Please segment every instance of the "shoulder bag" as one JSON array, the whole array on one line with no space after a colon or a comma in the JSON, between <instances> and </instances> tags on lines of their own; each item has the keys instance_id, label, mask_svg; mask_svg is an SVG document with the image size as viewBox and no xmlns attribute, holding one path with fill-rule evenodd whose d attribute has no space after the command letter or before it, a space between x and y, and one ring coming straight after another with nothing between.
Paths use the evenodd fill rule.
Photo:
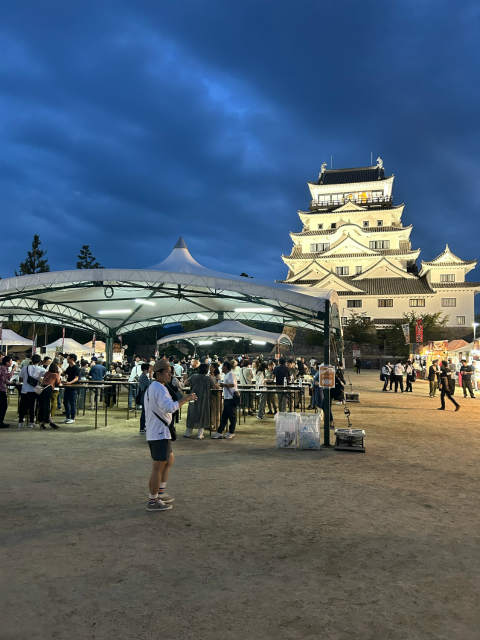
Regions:
<instances>
[{"instance_id":1,"label":"shoulder bag","mask_svg":"<svg viewBox=\"0 0 480 640\"><path fill-rule=\"evenodd\" d=\"M152 413L166 426L167 426L170 432L171 440L175 441L177 436L176 431L174 424L173 419L171 424L169 424L158 414L152 409ZM149 389L147 389L146 394L149 398L148 393Z\"/></svg>"}]
</instances>

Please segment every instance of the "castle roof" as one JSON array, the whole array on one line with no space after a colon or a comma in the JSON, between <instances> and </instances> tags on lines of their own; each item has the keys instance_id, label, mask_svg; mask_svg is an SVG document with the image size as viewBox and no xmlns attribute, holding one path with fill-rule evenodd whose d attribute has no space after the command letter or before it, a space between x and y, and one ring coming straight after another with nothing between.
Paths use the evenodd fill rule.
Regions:
<instances>
[{"instance_id":1,"label":"castle roof","mask_svg":"<svg viewBox=\"0 0 480 640\"><path fill-rule=\"evenodd\" d=\"M326 170L321 173L317 184L329 185L332 184L344 184L370 182L386 179L383 167L375 166L369 166L367 167L363 167L340 169L334 169Z\"/></svg>"},{"instance_id":2,"label":"castle roof","mask_svg":"<svg viewBox=\"0 0 480 640\"><path fill-rule=\"evenodd\" d=\"M445 249L437 256L431 261L422 261L422 265L435 266L456 266L465 265L476 264L476 260L471 260L467 261L463 260L457 256L452 252L446 243Z\"/></svg>"},{"instance_id":3,"label":"castle roof","mask_svg":"<svg viewBox=\"0 0 480 640\"><path fill-rule=\"evenodd\" d=\"M412 224L404 227L391 226L371 227L363 227L354 223L346 223L334 229L325 229L311 230L299 232L291 232L289 236L301 237L305 236L324 235L333 234L339 231L343 226L348 225L356 227L365 233L380 232L399 232L412 229Z\"/></svg>"}]
</instances>

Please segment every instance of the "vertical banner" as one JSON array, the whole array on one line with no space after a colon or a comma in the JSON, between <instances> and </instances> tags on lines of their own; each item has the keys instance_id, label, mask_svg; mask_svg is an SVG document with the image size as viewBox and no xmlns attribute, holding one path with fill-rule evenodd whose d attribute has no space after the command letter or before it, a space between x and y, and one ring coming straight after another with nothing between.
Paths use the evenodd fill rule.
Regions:
<instances>
[{"instance_id":1,"label":"vertical banner","mask_svg":"<svg viewBox=\"0 0 480 640\"><path fill-rule=\"evenodd\" d=\"M65 327L63 327L62 332L62 354L64 351L65 335Z\"/></svg>"},{"instance_id":2,"label":"vertical banner","mask_svg":"<svg viewBox=\"0 0 480 640\"><path fill-rule=\"evenodd\" d=\"M401 325L405 340L405 344L410 344L410 327L408 323L404 324Z\"/></svg>"},{"instance_id":3,"label":"vertical banner","mask_svg":"<svg viewBox=\"0 0 480 640\"><path fill-rule=\"evenodd\" d=\"M92 340L92 349L93 355L95 355L96 341L96 333L93 333Z\"/></svg>"},{"instance_id":4,"label":"vertical banner","mask_svg":"<svg viewBox=\"0 0 480 640\"><path fill-rule=\"evenodd\" d=\"M33 356L36 352L37 344L37 334L34 334L33 338L32 349L32 354Z\"/></svg>"},{"instance_id":5,"label":"vertical banner","mask_svg":"<svg viewBox=\"0 0 480 640\"><path fill-rule=\"evenodd\" d=\"M4 323L0 322L0 352L2 352L3 346L3 324Z\"/></svg>"},{"instance_id":6,"label":"vertical banner","mask_svg":"<svg viewBox=\"0 0 480 640\"><path fill-rule=\"evenodd\" d=\"M423 343L423 320L419 317L416 321L415 333L416 335L416 343L418 344Z\"/></svg>"}]
</instances>

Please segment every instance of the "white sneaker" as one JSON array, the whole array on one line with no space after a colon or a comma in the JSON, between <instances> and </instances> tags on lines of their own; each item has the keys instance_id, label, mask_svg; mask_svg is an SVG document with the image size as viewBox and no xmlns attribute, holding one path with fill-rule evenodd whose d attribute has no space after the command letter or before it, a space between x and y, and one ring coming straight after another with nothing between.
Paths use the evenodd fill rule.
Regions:
<instances>
[{"instance_id":1,"label":"white sneaker","mask_svg":"<svg viewBox=\"0 0 480 640\"><path fill-rule=\"evenodd\" d=\"M25 424L23 421L22 422L18 422L18 426L17 427L18 429L23 428L24 428Z\"/></svg>"},{"instance_id":2,"label":"white sneaker","mask_svg":"<svg viewBox=\"0 0 480 640\"><path fill-rule=\"evenodd\" d=\"M30 429L34 429L36 426L36 424L34 423L29 423L28 426Z\"/></svg>"},{"instance_id":3,"label":"white sneaker","mask_svg":"<svg viewBox=\"0 0 480 640\"><path fill-rule=\"evenodd\" d=\"M223 437L226 439L233 439L235 437L235 433L228 433Z\"/></svg>"},{"instance_id":4,"label":"white sneaker","mask_svg":"<svg viewBox=\"0 0 480 640\"><path fill-rule=\"evenodd\" d=\"M71 424L75 422L75 420L73 419L66 419L65 422L65 424Z\"/></svg>"},{"instance_id":5,"label":"white sneaker","mask_svg":"<svg viewBox=\"0 0 480 640\"><path fill-rule=\"evenodd\" d=\"M213 439L223 439L223 434L222 434L218 432L212 432L211 437Z\"/></svg>"}]
</instances>

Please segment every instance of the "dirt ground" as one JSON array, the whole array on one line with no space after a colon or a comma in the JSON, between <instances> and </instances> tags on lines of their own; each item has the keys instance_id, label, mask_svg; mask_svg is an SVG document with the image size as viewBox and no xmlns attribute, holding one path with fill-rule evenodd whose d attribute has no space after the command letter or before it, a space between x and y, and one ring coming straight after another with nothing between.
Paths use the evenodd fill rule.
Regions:
<instances>
[{"instance_id":1,"label":"dirt ground","mask_svg":"<svg viewBox=\"0 0 480 640\"><path fill-rule=\"evenodd\" d=\"M480 636L479 467L480 398L461 400L461 411L436 411L440 401L427 397L426 383L418 380L412 394L381 393L378 372L350 375L362 403L351 406L353 425L367 430L367 454L336 452L275 450L273 419L240 424L235 441L179 439L175 444L176 461L168 489L176 498L174 510L163 513L145 512L146 484L150 468L148 449L135 421L125 421L125 412L111 416L111 426L94 431L85 428L92 420L86 417L59 431L4 430L0 432L1 566L0 639L193 639L197 640L266 639L390 640L441 639L477 640ZM337 426L345 426L340 407L334 406Z\"/></svg>"}]
</instances>

